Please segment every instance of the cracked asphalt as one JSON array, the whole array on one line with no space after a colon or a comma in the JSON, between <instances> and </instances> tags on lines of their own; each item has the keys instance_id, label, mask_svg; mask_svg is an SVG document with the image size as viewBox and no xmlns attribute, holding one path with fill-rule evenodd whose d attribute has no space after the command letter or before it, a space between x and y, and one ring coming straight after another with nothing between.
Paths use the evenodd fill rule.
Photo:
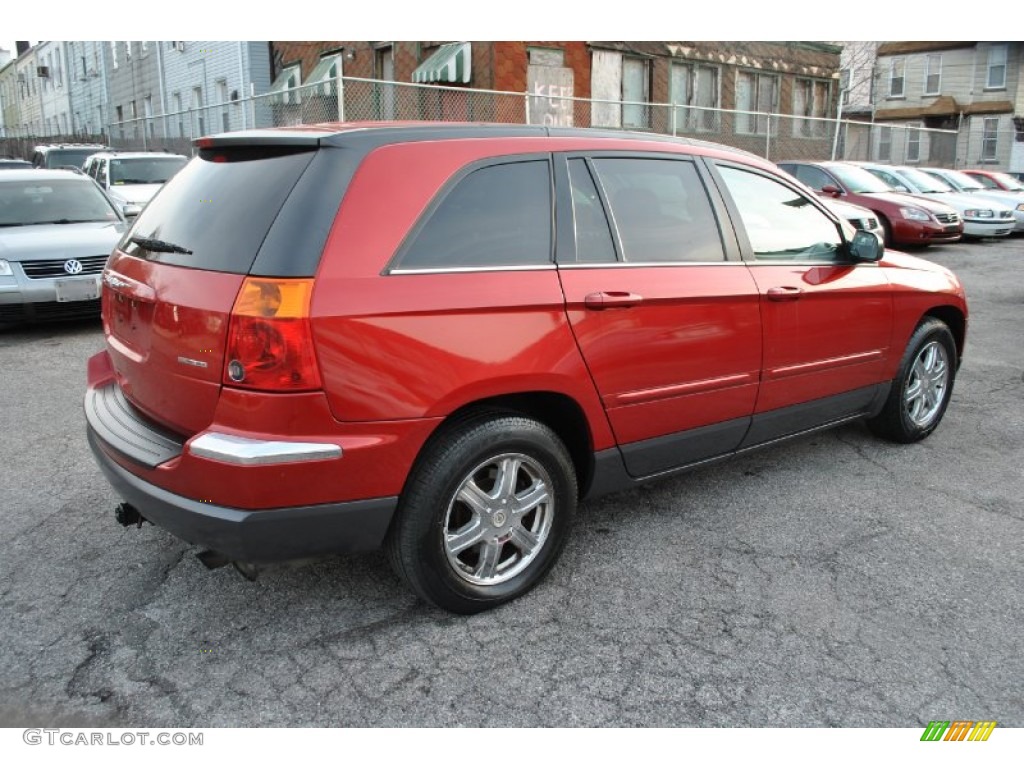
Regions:
<instances>
[{"instance_id":1,"label":"cracked asphalt","mask_svg":"<svg viewBox=\"0 0 1024 768\"><path fill-rule=\"evenodd\" d=\"M195 550L152 526L123 530L112 518L117 499L95 465L85 442L82 409L85 360L103 345L97 323L0 332L2 454L0 465L0 726L845 726L922 727L934 719L996 719L1001 726L1024 727L1024 502L1024 354L1024 239L934 247L920 255L956 269L967 286L972 311L967 352L944 423L924 444L900 446L880 442L856 424L584 505L562 558L543 585L516 603L470 618L450 616L416 601L376 553L273 569L251 584L229 567L209 572L194 558Z\"/></svg>"}]
</instances>

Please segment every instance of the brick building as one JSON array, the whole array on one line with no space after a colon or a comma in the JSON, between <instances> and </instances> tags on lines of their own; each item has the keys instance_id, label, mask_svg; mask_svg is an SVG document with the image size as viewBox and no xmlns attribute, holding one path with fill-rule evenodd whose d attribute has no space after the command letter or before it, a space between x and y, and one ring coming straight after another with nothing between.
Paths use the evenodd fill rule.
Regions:
<instances>
[{"instance_id":1,"label":"brick building","mask_svg":"<svg viewBox=\"0 0 1024 768\"><path fill-rule=\"evenodd\" d=\"M818 152L828 143L829 126L822 118L836 117L841 47L825 43L779 42L662 42L534 41L445 43L441 42L292 41L270 43L276 87L310 82L307 77L324 73L324 57L334 57L345 77L463 87L467 94L393 86L347 83L345 119L459 119L638 129L730 140L732 144L761 152L777 137L793 142L795 154ZM469 88L535 94L528 99L470 94ZM791 115L784 121L761 114L728 114L727 110Z\"/></svg>"}]
</instances>

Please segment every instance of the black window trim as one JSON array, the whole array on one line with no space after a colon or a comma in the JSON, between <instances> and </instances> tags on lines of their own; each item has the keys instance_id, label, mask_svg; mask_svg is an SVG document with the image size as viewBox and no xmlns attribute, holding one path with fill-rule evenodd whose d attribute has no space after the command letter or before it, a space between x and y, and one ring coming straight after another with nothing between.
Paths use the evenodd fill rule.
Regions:
<instances>
[{"instance_id":1,"label":"black window trim","mask_svg":"<svg viewBox=\"0 0 1024 768\"><path fill-rule=\"evenodd\" d=\"M552 152L534 152L492 156L468 163L449 178L434 195L430 202L406 234L392 256L379 274L383 276L487 272L532 271L554 269L558 221L555 212L555 190L553 178ZM401 266L402 261L421 232L433 217L437 210L462 180L474 172L488 167L543 161L548 167L550 222L548 262L543 264L496 266L463 266L419 268Z\"/></svg>"},{"instance_id":2,"label":"black window trim","mask_svg":"<svg viewBox=\"0 0 1024 768\"><path fill-rule=\"evenodd\" d=\"M729 219L729 212L702 155L688 153L628 150L568 150L555 153L556 202L559 210L558 221L563 222L563 229L558 232L557 263L559 269L636 268L699 266L743 265L739 244L735 239ZM718 227L724 258L716 261L676 261L632 262L623 260L621 237L602 182L592 162L601 159L653 159L689 162L693 164L706 194ZM615 262L580 262L576 251L574 222L568 162L573 159L584 159L599 196L611 233L616 255Z\"/></svg>"},{"instance_id":3,"label":"black window trim","mask_svg":"<svg viewBox=\"0 0 1024 768\"><path fill-rule=\"evenodd\" d=\"M760 168L733 161L714 158L706 158L709 169L722 195L732 220L735 234L740 244L742 259L750 265L791 267L796 266L836 266L879 267L878 262L865 262L854 259L849 255L850 241L846 238L841 219L826 206L815 194L809 195L790 180ZM758 259L754 253L753 248L742 222L741 214L733 199L723 178L718 171L719 166L752 173L783 185L808 200L835 225L841 242L844 247L839 259L830 261L820 260L795 260L775 261Z\"/></svg>"}]
</instances>

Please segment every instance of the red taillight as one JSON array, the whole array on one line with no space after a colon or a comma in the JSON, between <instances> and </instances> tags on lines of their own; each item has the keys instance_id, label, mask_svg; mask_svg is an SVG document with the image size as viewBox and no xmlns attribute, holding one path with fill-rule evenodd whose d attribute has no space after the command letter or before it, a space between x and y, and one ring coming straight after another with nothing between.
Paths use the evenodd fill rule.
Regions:
<instances>
[{"instance_id":1,"label":"red taillight","mask_svg":"<svg viewBox=\"0 0 1024 768\"><path fill-rule=\"evenodd\" d=\"M258 278L245 278L232 310L223 380L228 385L253 389L279 391L301 391L321 388L321 382L313 348L309 311L313 280Z\"/></svg>"}]
</instances>

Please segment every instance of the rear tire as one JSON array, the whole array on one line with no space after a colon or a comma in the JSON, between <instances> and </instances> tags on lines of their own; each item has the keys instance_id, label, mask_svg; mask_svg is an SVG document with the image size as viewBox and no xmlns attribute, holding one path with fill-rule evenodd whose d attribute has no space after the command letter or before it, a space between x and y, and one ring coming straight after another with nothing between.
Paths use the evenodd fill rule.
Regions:
<instances>
[{"instance_id":1,"label":"rear tire","mask_svg":"<svg viewBox=\"0 0 1024 768\"><path fill-rule=\"evenodd\" d=\"M444 609L465 615L480 612L521 596L534 587L555 563L564 544L577 503L577 480L570 455L557 435L543 423L517 415L488 413L456 423L426 446L408 481L385 545L392 566L420 597Z\"/></svg>"},{"instance_id":2,"label":"rear tire","mask_svg":"<svg viewBox=\"0 0 1024 768\"><path fill-rule=\"evenodd\" d=\"M947 325L940 320L929 317L920 323L911 336L885 405L880 413L866 422L876 435L895 442L908 443L919 441L931 434L941 421L950 400L957 366L957 351L954 339Z\"/></svg>"}]
</instances>

